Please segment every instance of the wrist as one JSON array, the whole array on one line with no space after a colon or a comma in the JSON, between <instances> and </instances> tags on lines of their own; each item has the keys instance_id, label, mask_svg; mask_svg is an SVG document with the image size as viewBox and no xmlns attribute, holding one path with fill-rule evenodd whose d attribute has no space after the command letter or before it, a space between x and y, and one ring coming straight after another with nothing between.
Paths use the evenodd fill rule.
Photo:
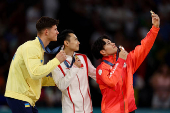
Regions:
<instances>
[{"instance_id":1,"label":"wrist","mask_svg":"<svg viewBox=\"0 0 170 113\"><path fill-rule=\"evenodd\" d=\"M159 25L153 25L157 28L159 28Z\"/></svg>"}]
</instances>

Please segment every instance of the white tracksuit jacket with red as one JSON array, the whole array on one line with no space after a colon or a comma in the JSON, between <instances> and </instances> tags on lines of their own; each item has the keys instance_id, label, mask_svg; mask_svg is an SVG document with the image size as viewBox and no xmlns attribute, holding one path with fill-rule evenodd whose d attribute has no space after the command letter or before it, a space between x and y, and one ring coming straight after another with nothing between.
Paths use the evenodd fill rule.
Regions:
<instances>
[{"instance_id":1,"label":"white tracksuit jacket with red","mask_svg":"<svg viewBox=\"0 0 170 113\"><path fill-rule=\"evenodd\" d=\"M89 86L88 76L89 76L95 80L96 80L96 68L95 68L85 54L76 54L81 61L82 65L81 64L81 68L77 68L74 64L69 70L64 63L64 62L59 65L58 67L53 70L52 75L57 87L61 90L62 94L62 113L92 113L93 111L91 98ZM70 65L72 61L72 57L67 55L67 58L66 60Z\"/></svg>"}]
</instances>

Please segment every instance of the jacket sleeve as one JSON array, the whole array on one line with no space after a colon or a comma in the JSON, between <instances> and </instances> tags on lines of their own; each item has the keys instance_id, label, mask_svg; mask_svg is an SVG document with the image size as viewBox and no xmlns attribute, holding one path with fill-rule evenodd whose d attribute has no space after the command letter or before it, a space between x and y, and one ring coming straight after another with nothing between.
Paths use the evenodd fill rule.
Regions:
<instances>
[{"instance_id":1,"label":"jacket sleeve","mask_svg":"<svg viewBox=\"0 0 170 113\"><path fill-rule=\"evenodd\" d=\"M147 34L145 38L141 41L141 45L136 46L134 50L129 53L128 58L130 54L130 56L133 67L132 71L133 70L132 74L133 73L138 69L138 68L144 60L148 54L153 45L158 33L159 29L159 28L154 27L154 25L153 25L149 32Z\"/></svg>"},{"instance_id":2,"label":"jacket sleeve","mask_svg":"<svg viewBox=\"0 0 170 113\"><path fill-rule=\"evenodd\" d=\"M42 54L40 50L37 49L39 48L31 47L25 47L27 48L23 49L23 58L25 62L26 67L29 73L31 78L34 79L39 79L45 77L47 75L60 64L59 60L56 58L54 58L48 62L48 63L44 65L41 63L40 54Z\"/></svg>"},{"instance_id":3,"label":"jacket sleeve","mask_svg":"<svg viewBox=\"0 0 170 113\"><path fill-rule=\"evenodd\" d=\"M55 68L52 72L52 76L54 81L58 88L62 91L66 89L67 89L68 86L73 82L73 78L75 77L78 72L80 68L76 68L72 67L70 70L69 69L65 75L63 73L59 67Z\"/></svg>"},{"instance_id":4,"label":"jacket sleeve","mask_svg":"<svg viewBox=\"0 0 170 113\"><path fill-rule=\"evenodd\" d=\"M120 58L118 58L118 59L115 63L115 65L111 68L113 69L109 69L110 67L109 68L106 66L104 66L99 69L96 70L99 72L97 72L99 75L102 81L107 85L111 87L114 87L118 82L121 78L122 71L125 60Z\"/></svg>"},{"instance_id":5,"label":"jacket sleeve","mask_svg":"<svg viewBox=\"0 0 170 113\"><path fill-rule=\"evenodd\" d=\"M92 64L90 60L89 60L87 56L88 68L88 75L96 81L96 69Z\"/></svg>"}]
</instances>

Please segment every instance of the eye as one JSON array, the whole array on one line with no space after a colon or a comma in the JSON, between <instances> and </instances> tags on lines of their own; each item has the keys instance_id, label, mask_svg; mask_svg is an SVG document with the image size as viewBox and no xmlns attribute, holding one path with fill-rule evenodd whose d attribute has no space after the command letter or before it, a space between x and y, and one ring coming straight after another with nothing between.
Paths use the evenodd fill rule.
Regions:
<instances>
[{"instance_id":1,"label":"eye","mask_svg":"<svg viewBox=\"0 0 170 113\"><path fill-rule=\"evenodd\" d=\"M107 45L111 44L111 42L107 42Z\"/></svg>"}]
</instances>

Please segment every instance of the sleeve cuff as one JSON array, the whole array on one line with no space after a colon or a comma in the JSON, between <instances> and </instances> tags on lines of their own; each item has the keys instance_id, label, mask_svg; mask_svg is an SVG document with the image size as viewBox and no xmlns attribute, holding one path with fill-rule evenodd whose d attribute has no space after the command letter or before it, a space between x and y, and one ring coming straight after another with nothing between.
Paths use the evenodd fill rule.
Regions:
<instances>
[{"instance_id":1,"label":"sleeve cuff","mask_svg":"<svg viewBox=\"0 0 170 113\"><path fill-rule=\"evenodd\" d=\"M54 61L54 65L57 66L61 63L60 62L57 58L53 58L52 61L53 63Z\"/></svg>"},{"instance_id":2,"label":"sleeve cuff","mask_svg":"<svg viewBox=\"0 0 170 113\"><path fill-rule=\"evenodd\" d=\"M153 25L152 26L151 30L156 33L158 33L158 32L160 28L158 28Z\"/></svg>"}]
</instances>

